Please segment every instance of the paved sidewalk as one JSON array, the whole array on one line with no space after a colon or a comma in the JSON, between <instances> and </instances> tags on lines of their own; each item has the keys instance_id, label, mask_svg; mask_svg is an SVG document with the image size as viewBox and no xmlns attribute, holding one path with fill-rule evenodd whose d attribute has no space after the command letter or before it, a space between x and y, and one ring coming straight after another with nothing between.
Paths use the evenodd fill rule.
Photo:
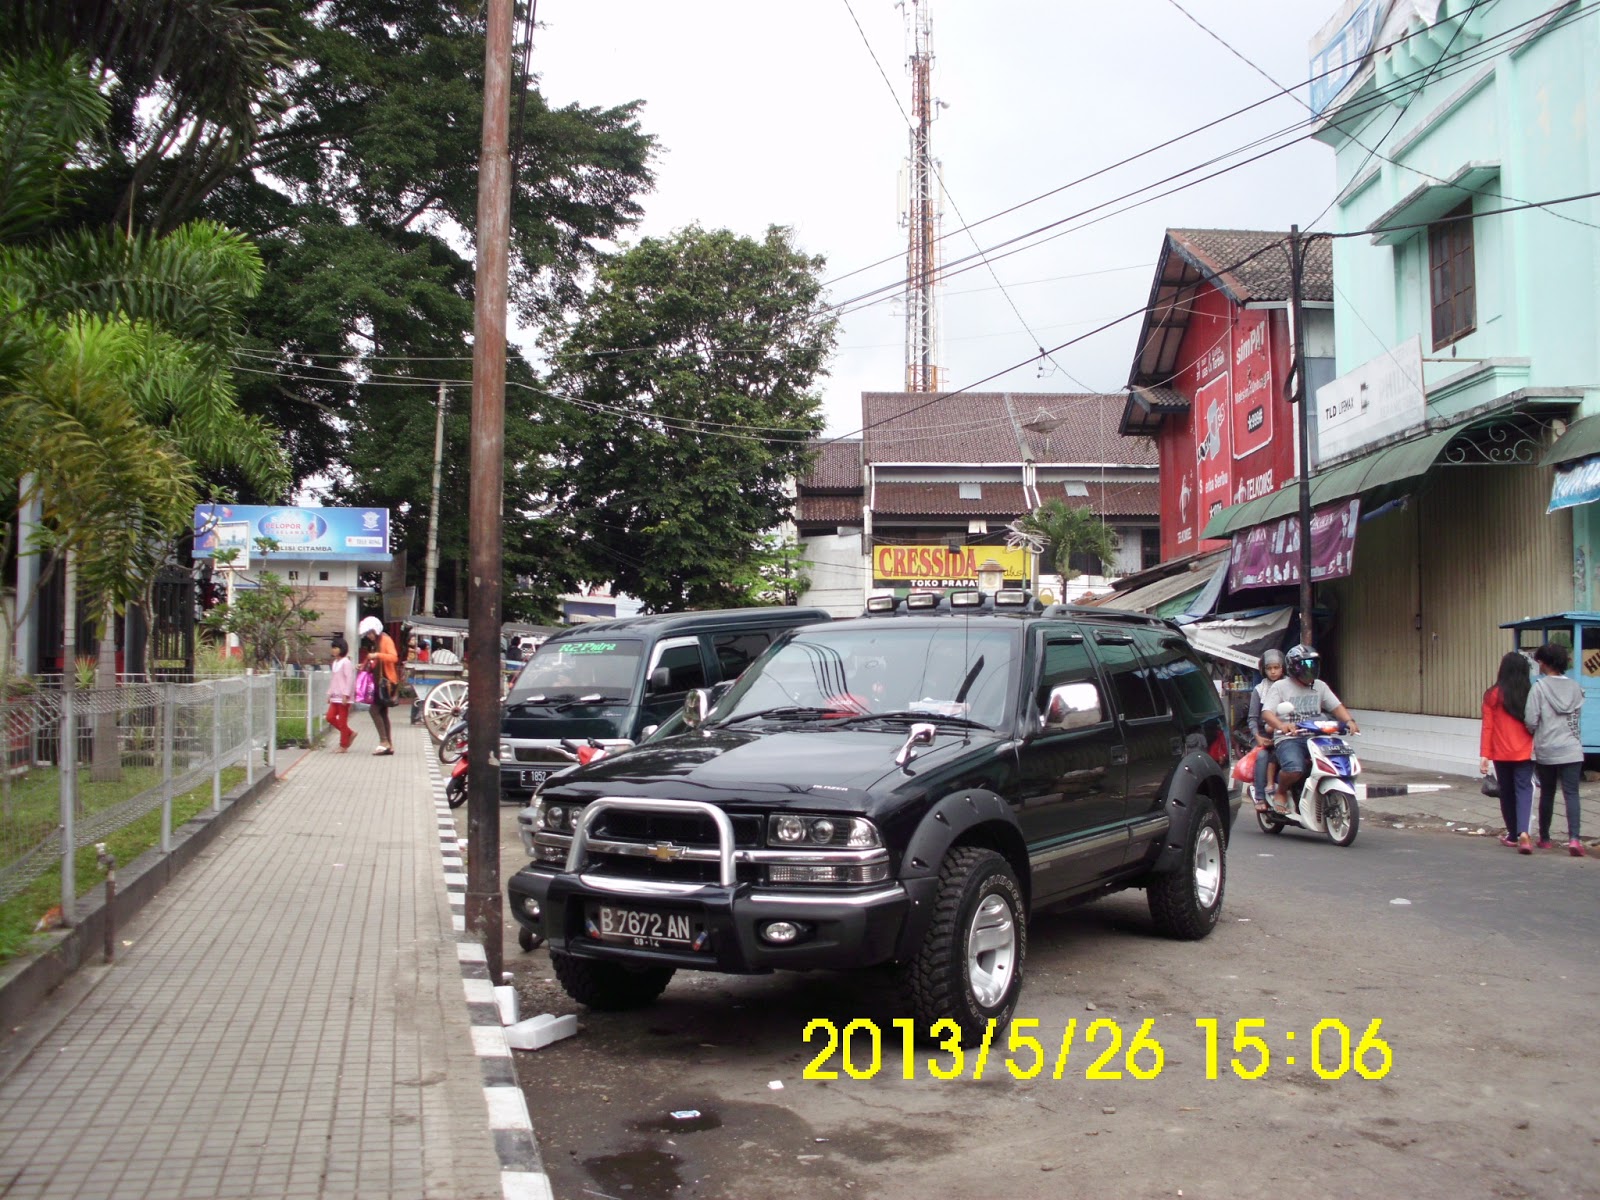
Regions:
<instances>
[{"instance_id":1,"label":"paved sidewalk","mask_svg":"<svg viewBox=\"0 0 1600 1200\"><path fill-rule=\"evenodd\" d=\"M1499 799L1482 795L1477 778L1423 771L1419 769L1382 763L1361 757L1360 796L1363 815L1416 827L1440 827L1474 834L1482 828L1486 837L1498 837L1503 828ZM1580 784L1582 840L1594 847L1600 834L1600 780ZM1551 828L1552 836L1563 843L1568 839L1565 803L1557 796ZM1539 791L1534 785L1534 814L1537 819Z\"/></svg>"},{"instance_id":2,"label":"paved sidewalk","mask_svg":"<svg viewBox=\"0 0 1600 1200\"><path fill-rule=\"evenodd\" d=\"M440 828L425 762L432 748L425 732L396 720L396 756L373 758L374 731L363 713L353 753L311 752L123 931L114 968L89 968L58 992L20 1035L41 1040L0 1084L0 1194L11 1198L434 1197L468 1200L503 1196L501 1167L485 1101L485 1074L474 1046L441 857Z\"/></svg>"}]
</instances>

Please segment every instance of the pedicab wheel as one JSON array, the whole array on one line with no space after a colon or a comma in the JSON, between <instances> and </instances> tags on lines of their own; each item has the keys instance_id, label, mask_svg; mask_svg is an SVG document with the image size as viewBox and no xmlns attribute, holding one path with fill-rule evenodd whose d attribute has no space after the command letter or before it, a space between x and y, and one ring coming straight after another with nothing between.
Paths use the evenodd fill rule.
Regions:
<instances>
[{"instance_id":1,"label":"pedicab wheel","mask_svg":"<svg viewBox=\"0 0 1600 1200\"><path fill-rule=\"evenodd\" d=\"M454 723L460 720L467 707L467 683L462 680L448 680L438 684L429 690L423 706L423 719L431 736L437 743Z\"/></svg>"}]
</instances>

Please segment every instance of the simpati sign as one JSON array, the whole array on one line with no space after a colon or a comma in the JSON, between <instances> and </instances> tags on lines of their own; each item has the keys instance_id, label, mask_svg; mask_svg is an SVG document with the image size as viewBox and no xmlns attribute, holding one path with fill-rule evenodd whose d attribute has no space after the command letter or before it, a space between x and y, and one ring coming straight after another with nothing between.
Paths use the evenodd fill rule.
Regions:
<instances>
[{"instance_id":1,"label":"simpati sign","mask_svg":"<svg viewBox=\"0 0 1600 1200\"><path fill-rule=\"evenodd\" d=\"M1426 423L1426 390L1424 385L1421 340L1419 335L1321 387L1317 392L1317 442L1315 458L1318 465L1420 427Z\"/></svg>"}]
</instances>

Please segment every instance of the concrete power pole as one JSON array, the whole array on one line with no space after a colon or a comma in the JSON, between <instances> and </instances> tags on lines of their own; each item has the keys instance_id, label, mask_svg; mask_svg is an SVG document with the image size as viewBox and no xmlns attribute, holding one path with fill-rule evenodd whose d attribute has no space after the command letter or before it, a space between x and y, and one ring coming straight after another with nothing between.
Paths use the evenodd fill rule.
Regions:
<instances>
[{"instance_id":1,"label":"concrete power pole","mask_svg":"<svg viewBox=\"0 0 1600 1200\"><path fill-rule=\"evenodd\" d=\"M422 612L425 618L434 617L436 578L439 564L438 541L439 512L445 411L447 403L447 386L442 380L438 386L435 445L434 452Z\"/></svg>"},{"instance_id":2,"label":"concrete power pole","mask_svg":"<svg viewBox=\"0 0 1600 1200\"><path fill-rule=\"evenodd\" d=\"M510 218L509 106L511 80L513 0L488 0L483 122L476 232L475 328L471 425L471 470L468 603L468 696L469 752L467 926L483 944L491 981L501 981L503 962L503 903L500 890L499 853L500 776L497 755L500 726L502 531L506 336Z\"/></svg>"},{"instance_id":3,"label":"concrete power pole","mask_svg":"<svg viewBox=\"0 0 1600 1200\"><path fill-rule=\"evenodd\" d=\"M909 68L912 79L912 103L907 205L903 218L909 230L906 282L905 388L909 392L931 392L939 389L938 368L935 364L937 331L934 292L937 279L938 256L937 235L939 196L935 164L930 151L932 38L928 0L911 0L906 12L911 25L912 53Z\"/></svg>"}]
</instances>

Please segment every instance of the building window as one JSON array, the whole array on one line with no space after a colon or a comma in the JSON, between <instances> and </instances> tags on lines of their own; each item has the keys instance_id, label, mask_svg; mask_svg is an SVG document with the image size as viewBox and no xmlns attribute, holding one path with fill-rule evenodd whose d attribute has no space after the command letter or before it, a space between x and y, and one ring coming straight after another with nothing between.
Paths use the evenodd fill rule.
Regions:
<instances>
[{"instance_id":1,"label":"building window","mask_svg":"<svg viewBox=\"0 0 1600 1200\"><path fill-rule=\"evenodd\" d=\"M329 572L325 571L319 571L319 581L324 582L329 581Z\"/></svg>"},{"instance_id":2,"label":"building window","mask_svg":"<svg viewBox=\"0 0 1600 1200\"><path fill-rule=\"evenodd\" d=\"M1437 349L1458 340L1475 329L1475 275L1472 210L1470 200L1448 215L1448 219L1430 226L1428 231L1433 348Z\"/></svg>"},{"instance_id":3,"label":"building window","mask_svg":"<svg viewBox=\"0 0 1600 1200\"><path fill-rule=\"evenodd\" d=\"M1065 481L1063 486L1065 495L1069 497L1082 498L1087 498L1089 494L1087 484L1081 481Z\"/></svg>"},{"instance_id":4,"label":"building window","mask_svg":"<svg viewBox=\"0 0 1600 1200\"><path fill-rule=\"evenodd\" d=\"M1160 532L1158 528L1146 528L1140 530L1140 569L1145 570L1157 565L1161 562L1160 539Z\"/></svg>"},{"instance_id":5,"label":"building window","mask_svg":"<svg viewBox=\"0 0 1600 1200\"><path fill-rule=\"evenodd\" d=\"M958 483L958 495L961 500L982 500L982 487L980 483Z\"/></svg>"}]
</instances>

